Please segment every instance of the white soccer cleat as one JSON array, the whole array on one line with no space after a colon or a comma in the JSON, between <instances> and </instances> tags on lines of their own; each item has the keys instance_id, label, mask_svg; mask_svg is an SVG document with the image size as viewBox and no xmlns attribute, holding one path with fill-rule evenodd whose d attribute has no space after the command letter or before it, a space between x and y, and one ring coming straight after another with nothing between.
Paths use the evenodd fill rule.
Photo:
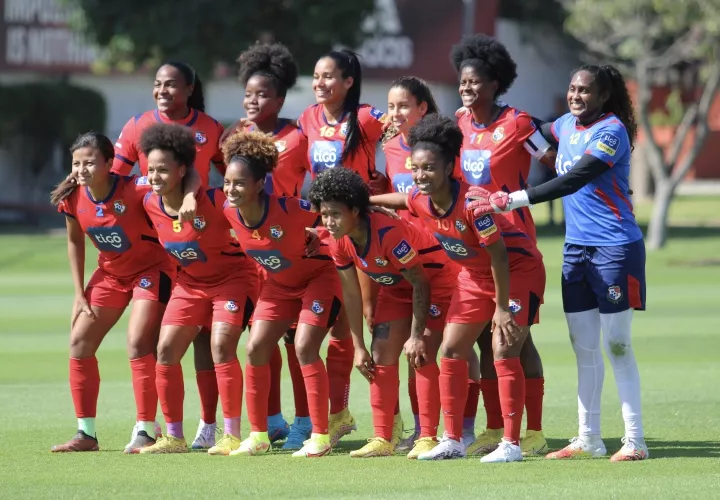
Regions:
<instances>
[{"instance_id":1,"label":"white soccer cleat","mask_svg":"<svg viewBox=\"0 0 720 500\"><path fill-rule=\"evenodd\" d=\"M464 458L466 454L464 445L459 441L457 441L448 437L444 434L442 438L436 446L430 451L421 454L416 458L419 460L440 460L449 459Z\"/></svg>"},{"instance_id":2,"label":"white soccer cleat","mask_svg":"<svg viewBox=\"0 0 720 500\"><path fill-rule=\"evenodd\" d=\"M206 450L214 447L216 443L217 425L216 423L208 424L201 419L194 439L190 447L195 450Z\"/></svg>"},{"instance_id":3,"label":"white soccer cleat","mask_svg":"<svg viewBox=\"0 0 720 500\"><path fill-rule=\"evenodd\" d=\"M483 463L492 463L515 462L523 460L522 452L520 446L512 443L510 441L502 440L496 449L488 455L481 457L480 461Z\"/></svg>"},{"instance_id":4,"label":"white soccer cleat","mask_svg":"<svg viewBox=\"0 0 720 500\"><path fill-rule=\"evenodd\" d=\"M588 437L575 437L570 440L570 444L560 450L547 454L545 458L550 459L566 459L595 458L606 456L607 451L603 441L598 437L593 439Z\"/></svg>"}]
</instances>

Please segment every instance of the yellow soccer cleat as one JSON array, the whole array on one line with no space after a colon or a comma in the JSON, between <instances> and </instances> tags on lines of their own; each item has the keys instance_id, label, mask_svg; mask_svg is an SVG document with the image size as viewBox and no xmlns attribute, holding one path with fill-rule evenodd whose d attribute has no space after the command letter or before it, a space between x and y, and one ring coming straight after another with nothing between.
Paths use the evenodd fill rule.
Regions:
<instances>
[{"instance_id":1,"label":"yellow soccer cleat","mask_svg":"<svg viewBox=\"0 0 720 500\"><path fill-rule=\"evenodd\" d=\"M390 456L394 453L394 448L391 442L379 437L368 439L368 443L359 450L350 451L350 457L355 458L362 458L379 457Z\"/></svg>"},{"instance_id":2,"label":"yellow soccer cleat","mask_svg":"<svg viewBox=\"0 0 720 500\"><path fill-rule=\"evenodd\" d=\"M182 453L188 453L188 449L187 444L184 438L179 438L169 435L163 435L158 439L154 445L142 448L139 451L140 454L159 454Z\"/></svg>"},{"instance_id":3,"label":"yellow soccer cleat","mask_svg":"<svg viewBox=\"0 0 720 500\"><path fill-rule=\"evenodd\" d=\"M548 447L547 442L542 431L537 431L527 430L525 436L520 440L520 445L523 457L540 456L547 454Z\"/></svg>"},{"instance_id":4,"label":"yellow soccer cleat","mask_svg":"<svg viewBox=\"0 0 720 500\"><path fill-rule=\"evenodd\" d=\"M230 434L224 434L222 438L212 447L208 451L208 455L218 455L227 456L231 454L231 452L239 448L241 444L241 439Z\"/></svg>"},{"instance_id":5,"label":"yellow soccer cleat","mask_svg":"<svg viewBox=\"0 0 720 500\"><path fill-rule=\"evenodd\" d=\"M394 417L391 442L393 446L393 448L397 447L401 440L404 430L404 423L400 414L398 412Z\"/></svg>"},{"instance_id":6,"label":"yellow soccer cleat","mask_svg":"<svg viewBox=\"0 0 720 500\"><path fill-rule=\"evenodd\" d=\"M347 407L340 412L329 415L329 430L330 444L334 448L342 437L349 434L353 431L357 430L355 419L350 413Z\"/></svg>"},{"instance_id":7,"label":"yellow soccer cleat","mask_svg":"<svg viewBox=\"0 0 720 500\"><path fill-rule=\"evenodd\" d=\"M484 455L493 452L499 445L503 437L503 429L487 429L477 436L476 440L466 448L466 455Z\"/></svg>"},{"instance_id":8,"label":"yellow soccer cleat","mask_svg":"<svg viewBox=\"0 0 720 500\"><path fill-rule=\"evenodd\" d=\"M437 446L438 442L437 438L431 437L425 437L419 439L415 442L414 446L410 452L408 453L407 458L413 460L417 459L420 454L428 452L435 448Z\"/></svg>"},{"instance_id":9,"label":"yellow soccer cleat","mask_svg":"<svg viewBox=\"0 0 720 500\"><path fill-rule=\"evenodd\" d=\"M244 440L240 443L238 448L229 453L230 456L252 456L265 454L271 451L272 447L267 432L251 432L248 438Z\"/></svg>"},{"instance_id":10,"label":"yellow soccer cleat","mask_svg":"<svg viewBox=\"0 0 720 500\"><path fill-rule=\"evenodd\" d=\"M328 434L317 434L313 433L310 438L304 442L304 446L299 450L293 453L291 457L298 458L318 458L330 454L332 449L330 443L330 439Z\"/></svg>"}]
</instances>

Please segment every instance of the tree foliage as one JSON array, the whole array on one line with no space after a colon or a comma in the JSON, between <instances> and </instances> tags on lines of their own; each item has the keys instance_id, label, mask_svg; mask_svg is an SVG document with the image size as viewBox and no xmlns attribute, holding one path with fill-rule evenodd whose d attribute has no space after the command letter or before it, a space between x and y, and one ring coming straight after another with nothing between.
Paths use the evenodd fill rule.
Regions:
<instances>
[{"instance_id":1,"label":"tree foliage","mask_svg":"<svg viewBox=\"0 0 720 500\"><path fill-rule=\"evenodd\" d=\"M333 0L198 0L183 2L164 0L125 0L121 2L109 2L105 0L63 0L71 6L78 7L82 15L78 16L77 27L106 51L107 63L113 67L129 69L145 63L156 64L167 58L180 59L193 65L200 74L209 75L217 62L234 62L240 52L259 39L279 41L287 45L296 57L302 71L311 70L317 56L337 43L356 46L362 37L360 27L365 16L373 11L374 0L355 0L344 2Z\"/></svg>"},{"instance_id":2,"label":"tree foliage","mask_svg":"<svg viewBox=\"0 0 720 500\"><path fill-rule=\"evenodd\" d=\"M720 87L720 3L716 0L588 0L566 0L565 5L569 15L566 24L567 31L587 46L589 58L615 64L637 83L637 109L640 127L644 135L648 162L656 187L654 208L648 232L649 248L659 248L665 243L668 211L676 189L687 173L700 152L709 131L708 114ZM690 90L693 98L684 108L684 112L678 119L673 141L667 151L663 150L654 137L650 109L653 87L656 83L669 81L670 72L692 73L693 84Z\"/></svg>"}]
</instances>

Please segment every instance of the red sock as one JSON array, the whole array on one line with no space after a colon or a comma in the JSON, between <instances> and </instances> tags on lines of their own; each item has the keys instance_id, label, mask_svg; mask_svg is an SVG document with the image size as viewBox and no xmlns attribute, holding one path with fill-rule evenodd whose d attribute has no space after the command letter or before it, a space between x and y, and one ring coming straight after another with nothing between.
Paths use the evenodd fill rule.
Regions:
<instances>
[{"instance_id":1,"label":"red sock","mask_svg":"<svg viewBox=\"0 0 720 500\"><path fill-rule=\"evenodd\" d=\"M525 384L526 388L525 405L527 416L527 430L538 431L542 431L542 417L543 409L544 387L544 378L525 378Z\"/></svg>"},{"instance_id":2,"label":"red sock","mask_svg":"<svg viewBox=\"0 0 720 500\"><path fill-rule=\"evenodd\" d=\"M77 418L95 418L99 393L100 381L100 377L97 358L93 357L80 359L74 358L69 358L69 382L76 415Z\"/></svg>"},{"instance_id":3,"label":"red sock","mask_svg":"<svg viewBox=\"0 0 720 500\"><path fill-rule=\"evenodd\" d=\"M156 384L159 401L166 423L182 423L183 419L184 385L182 365L180 363L172 365L164 365L156 363Z\"/></svg>"},{"instance_id":4,"label":"red sock","mask_svg":"<svg viewBox=\"0 0 720 500\"><path fill-rule=\"evenodd\" d=\"M267 419L268 415L267 394L270 388L271 380L271 370L269 365L257 366L253 366L247 363L245 371L246 381L246 387L245 391L248 416L252 432L267 432Z\"/></svg>"},{"instance_id":5,"label":"red sock","mask_svg":"<svg viewBox=\"0 0 720 500\"><path fill-rule=\"evenodd\" d=\"M241 416L242 408L243 386L243 371L237 358L229 362L215 364L215 370L217 377L218 387L223 413L224 419L237 418Z\"/></svg>"},{"instance_id":6,"label":"red sock","mask_svg":"<svg viewBox=\"0 0 720 500\"><path fill-rule=\"evenodd\" d=\"M392 434L394 418L394 406L398 399L399 387L399 369L397 364L389 366L385 366L375 365L374 378L370 384L370 394L374 431L374 437L380 437L390 441L392 438Z\"/></svg>"},{"instance_id":7,"label":"red sock","mask_svg":"<svg viewBox=\"0 0 720 500\"><path fill-rule=\"evenodd\" d=\"M215 370L196 371L196 379L201 406L201 419L208 424L216 423L216 417L219 394L218 391L218 385Z\"/></svg>"},{"instance_id":8,"label":"red sock","mask_svg":"<svg viewBox=\"0 0 720 500\"><path fill-rule=\"evenodd\" d=\"M523 411L525 402L525 380L521 363L519 358L512 358L510 359L497 360L494 362L498 378L498 383L500 399L504 423L504 439L515 444L519 444Z\"/></svg>"},{"instance_id":9,"label":"red sock","mask_svg":"<svg viewBox=\"0 0 720 500\"><path fill-rule=\"evenodd\" d=\"M326 362L329 382L330 404L330 414L336 414L347 408L349 399L350 381L350 377L353 368L354 352L354 348L352 338L344 339L331 339L328 346Z\"/></svg>"},{"instance_id":10,"label":"red sock","mask_svg":"<svg viewBox=\"0 0 720 500\"><path fill-rule=\"evenodd\" d=\"M437 430L439 425L440 415L440 394L439 377L440 371L437 363L433 362L426 365L416 370L416 375L412 380L416 380L417 390L416 394L417 400L416 406L419 407L420 431L420 437L437 437Z\"/></svg>"},{"instance_id":11,"label":"red sock","mask_svg":"<svg viewBox=\"0 0 720 500\"><path fill-rule=\"evenodd\" d=\"M486 428L491 430L502 429L504 424L502 414L498 389L498 379L481 379L480 386L482 391L483 401L486 413L486 420L487 418Z\"/></svg>"},{"instance_id":12,"label":"red sock","mask_svg":"<svg viewBox=\"0 0 720 500\"><path fill-rule=\"evenodd\" d=\"M467 383L469 370L468 362L465 360L451 359L442 357L441 361L439 379L439 386L441 406L443 408L445 431L448 437L457 441L461 440L463 433L463 410L466 404L468 387Z\"/></svg>"},{"instance_id":13,"label":"red sock","mask_svg":"<svg viewBox=\"0 0 720 500\"><path fill-rule=\"evenodd\" d=\"M154 354L149 354L140 358L130 360L132 379L132 383L137 412L137 421L150 422L155 422L158 400L157 390L155 382L155 374L156 360Z\"/></svg>"},{"instance_id":14,"label":"red sock","mask_svg":"<svg viewBox=\"0 0 720 500\"><path fill-rule=\"evenodd\" d=\"M279 346L276 345L271 355L269 366L271 372L269 393L268 402L268 415L272 416L281 413L281 388L282 366L282 356Z\"/></svg>"},{"instance_id":15,"label":"red sock","mask_svg":"<svg viewBox=\"0 0 720 500\"><path fill-rule=\"evenodd\" d=\"M328 434L329 391L329 384L327 372L322 360L318 360L315 362L301 367L307 393L307 401L309 406L312 425L312 432L319 434Z\"/></svg>"},{"instance_id":16,"label":"red sock","mask_svg":"<svg viewBox=\"0 0 720 500\"><path fill-rule=\"evenodd\" d=\"M468 396L465 407L464 412L464 418L475 418L477 414L478 405L479 401L480 387L480 382L470 379L467 381L468 385Z\"/></svg>"},{"instance_id":17,"label":"red sock","mask_svg":"<svg viewBox=\"0 0 720 500\"><path fill-rule=\"evenodd\" d=\"M417 382L416 373L413 373L408 380L408 395L410 400L412 415L419 415L418 397L417 392Z\"/></svg>"},{"instance_id":18,"label":"red sock","mask_svg":"<svg viewBox=\"0 0 720 500\"><path fill-rule=\"evenodd\" d=\"M298 360L294 344L290 344L286 343L287 359L291 380L292 382L296 417L309 417L308 401L303 373Z\"/></svg>"},{"instance_id":19,"label":"red sock","mask_svg":"<svg viewBox=\"0 0 720 500\"><path fill-rule=\"evenodd\" d=\"M393 414L394 416L399 414L400 413L399 394L399 389L398 392L398 398L396 402L395 407L393 411Z\"/></svg>"}]
</instances>

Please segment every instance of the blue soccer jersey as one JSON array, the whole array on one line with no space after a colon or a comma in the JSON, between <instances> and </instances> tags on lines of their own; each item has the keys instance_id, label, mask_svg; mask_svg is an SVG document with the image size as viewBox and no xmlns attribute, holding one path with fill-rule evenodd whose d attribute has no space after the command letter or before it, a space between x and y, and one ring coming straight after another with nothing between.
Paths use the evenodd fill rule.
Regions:
<instances>
[{"instance_id":1,"label":"blue soccer jersey","mask_svg":"<svg viewBox=\"0 0 720 500\"><path fill-rule=\"evenodd\" d=\"M631 154L629 138L626 129L620 120L613 114L604 115L590 126L584 127L578 124L574 116L569 113L557 119L552 125L552 132L559 143L555 166L558 176L564 175L571 170L584 154L589 154L608 164L611 168L573 194L562 198L566 222L566 239L568 243L587 246L614 246L635 242L643 237L635 219L629 193L629 174Z\"/></svg>"}]
</instances>

